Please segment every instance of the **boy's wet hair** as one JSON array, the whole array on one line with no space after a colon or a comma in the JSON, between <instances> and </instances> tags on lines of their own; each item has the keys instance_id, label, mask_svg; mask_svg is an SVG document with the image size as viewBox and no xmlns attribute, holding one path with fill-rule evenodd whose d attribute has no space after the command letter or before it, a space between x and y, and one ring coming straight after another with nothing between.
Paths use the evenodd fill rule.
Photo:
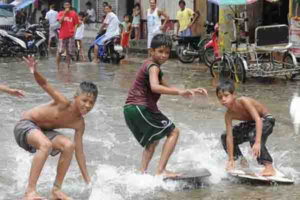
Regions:
<instances>
[{"instance_id":1,"label":"boy's wet hair","mask_svg":"<svg viewBox=\"0 0 300 200\"><path fill-rule=\"evenodd\" d=\"M230 92L228 93L233 94L235 91L235 87L233 82L229 80L225 80L227 81L221 81L217 87L216 90L216 95L220 94L218 93L220 92L224 93L225 92Z\"/></svg>"},{"instance_id":2,"label":"boy's wet hair","mask_svg":"<svg viewBox=\"0 0 300 200\"><path fill-rule=\"evenodd\" d=\"M159 48L163 46L165 46L171 49L172 47L172 41L171 37L165 34L158 34L154 36L151 42L151 46L149 46L153 49Z\"/></svg>"},{"instance_id":3,"label":"boy's wet hair","mask_svg":"<svg viewBox=\"0 0 300 200\"><path fill-rule=\"evenodd\" d=\"M98 95L98 91L97 87L94 83L85 81L83 82L81 82L80 85L75 94L75 97L80 95L84 93L91 94L95 97L95 101L96 100Z\"/></svg>"}]
</instances>

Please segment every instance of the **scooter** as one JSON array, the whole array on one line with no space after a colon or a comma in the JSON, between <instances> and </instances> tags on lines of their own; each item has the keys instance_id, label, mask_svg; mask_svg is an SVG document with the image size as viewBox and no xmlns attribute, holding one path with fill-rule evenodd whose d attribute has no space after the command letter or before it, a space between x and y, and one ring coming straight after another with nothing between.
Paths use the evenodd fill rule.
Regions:
<instances>
[{"instance_id":1,"label":"scooter","mask_svg":"<svg viewBox=\"0 0 300 200\"><path fill-rule=\"evenodd\" d=\"M204 63L208 66L206 67L210 67L214 60L219 57L218 37L218 32L219 26L218 28L218 23L217 23L214 28L214 33L213 31L211 39L204 47Z\"/></svg>"},{"instance_id":2,"label":"scooter","mask_svg":"<svg viewBox=\"0 0 300 200\"><path fill-rule=\"evenodd\" d=\"M125 58L125 57L126 56L122 55L123 49L121 45L120 44L120 39L121 41L120 35L117 35L105 41L103 45L99 46L98 56L100 59L100 61L106 63L119 64L121 60ZM96 39L92 44L89 49L88 53L88 57L90 62L93 60L94 52L94 45L96 45L96 40L104 34L102 33L97 35Z\"/></svg>"}]
</instances>

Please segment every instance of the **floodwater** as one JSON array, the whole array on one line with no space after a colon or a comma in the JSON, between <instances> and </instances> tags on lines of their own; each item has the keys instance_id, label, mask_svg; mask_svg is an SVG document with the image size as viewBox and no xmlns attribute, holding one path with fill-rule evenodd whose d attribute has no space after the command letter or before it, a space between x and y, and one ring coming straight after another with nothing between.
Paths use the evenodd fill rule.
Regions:
<instances>
[{"instance_id":1,"label":"floodwater","mask_svg":"<svg viewBox=\"0 0 300 200\"><path fill-rule=\"evenodd\" d=\"M186 169L208 168L213 175L207 179L207 185L199 189L185 190L184 184L173 182L165 182L153 175L158 162L163 141L160 142L149 168L149 175L140 175L137 170L141 159L142 149L126 126L123 115L123 107L129 88L144 57L136 56L118 66L103 64L98 66L89 64L74 64L71 71L64 69L57 73L54 57L40 61L38 69L56 89L71 99L80 81L89 80L97 84L100 93L94 108L86 117L86 131L84 137L84 150L86 155L88 169L93 185L91 191L86 189L75 158L73 160L64 182L63 191L77 200L173 200L190 200L197 199L208 200L273 199L300 199L299 181L300 177L300 159L299 146L300 136L295 135L289 113L289 106L294 92L299 91L300 82L296 81L292 82L281 79L276 79L264 81L256 79L249 79L244 85L237 85L237 91L239 95L251 96L265 103L276 118L276 125L272 134L268 140L267 145L274 160L275 167L295 180L295 184L287 186L279 185L253 185L241 183L227 176L225 169L227 157L222 148L220 141L220 135L224 130L224 116L225 109L218 103L215 93L216 81L212 79L206 67L198 64L188 65L181 64L176 60L170 60L162 67L170 84L180 88L203 87L207 89L209 94L208 98L198 98L187 100L181 97L163 95L159 103L159 107L169 118L173 120L181 132L180 139L168 165L170 170L180 171ZM0 63L0 82L25 91L25 99L19 99L1 93L0 110L1 131L0 150L0 199L9 200L14 200L22 198L27 182L30 167L33 156L17 146L13 134L13 126L20 118L22 112L40 104L48 102L51 98L37 84L27 68L22 62ZM47 198L54 181L58 157L49 157L45 165L38 183L38 192ZM251 166L258 167L256 160L250 156L250 149L248 144L243 144L242 149ZM73 137L73 130L62 129L61 132L70 137Z\"/></svg>"}]
</instances>

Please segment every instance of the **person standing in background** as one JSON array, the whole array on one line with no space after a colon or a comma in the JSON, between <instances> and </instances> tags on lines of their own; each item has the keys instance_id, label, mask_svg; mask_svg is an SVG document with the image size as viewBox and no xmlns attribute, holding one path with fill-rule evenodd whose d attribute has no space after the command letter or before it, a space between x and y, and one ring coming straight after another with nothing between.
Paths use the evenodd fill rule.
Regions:
<instances>
[{"instance_id":1,"label":"person standing in background","mask_svg":"<svg viewBox=\"0 0 300 200\"><path fill-rule=\"evenodd\" d=\"M57 18L58 12L53 9L55 9L55 5L53 3L51 6L50 4L50 9L46 14L45 19L49 21L49 36L48 45L48 49L50 49L50 46L52 38L54 37L56 38L57 36L56 31L60 26L59 21L58 23Z\"/></svg>"},{"instance_id":2,"label":"person standing in background","mask_svg":"<svg viewBox=\"0 0 300 200\"><path fill-rule=\"evenodd\" d=\"M94 8L92 6L91 2L87 2L86 5L87 9L86 12L88 16L87 23L92 23L96 21L96 14Z\"/></svg>"},{"instance_id":3,"label":"person standing in background","mask_svg":"<svg viewBox=\"0 0 300 200\"><path fill-rule=\"evenodd\" d=\"M138 3L136 3L134 8L133 11L133 18L132 25L134 29L135 38L133 39L138 40L140 39L140 27L141 13L140 4Z\"/></svg>"},{"instance_id":4,"label":"person standing in background","mask_svg":"<svg viewBox=\"0 0 300 200\"><path fill-rule=\"evenodd\" d=\"M150 6L150 7L147 11L147 26L148 36L147 40L148 56L150 56L150 51L152 38L157 34L162 33L163 29L164 30L169 19L169 16L164 12L158 9L156 5L157 5L157 1L155 0L149 0ZM161 21L161 16L165 17L163 18L165 19L163 25Z\"/></svg>"},{"instance_id":5,"label":"person standing in background","mask_svg":"<svg viewBox=\"0 0 300 200\"><path fill-rule=\"evenodd\" d=\"M79 21L77 13L73 10L71 9L71 5L70 1L66 0L64 3L64 10L59 12L57 19L61 25L59 36L59 46L58 44L56 59L57 69L59 69L61 54L65 52L66 49L66 60L68 68L70 69L70 56L72 56L74 51L75 45L74 37L75 33L75 28Z\"/></svg>"},{"instance_id":6,"label":"person standing in background","mask_svg":"<svg viewBox=\"0 0 300 200\"><path fill-rule=\"evenodd\" d=\"M178 25L176 34L184 37L187 36L192 36L191 26L193 25L196 20L198 16L199 15L192 10L192 9L184 7L186 6L186 4L184 0L180 0L179 3L180 10L178 11L176 16L177 24Z\"/></svg>"}]
</instances>

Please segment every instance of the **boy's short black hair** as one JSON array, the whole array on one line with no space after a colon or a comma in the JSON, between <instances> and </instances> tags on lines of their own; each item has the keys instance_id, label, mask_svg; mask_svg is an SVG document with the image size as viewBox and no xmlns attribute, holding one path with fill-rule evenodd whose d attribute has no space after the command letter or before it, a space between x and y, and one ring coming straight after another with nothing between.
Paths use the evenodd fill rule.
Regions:
<instances>
[{"instance_id":1,"label":"boy's short black hair","mask_svg":"<svg viewBox=\"0 0 300 200\"><path fill-rule=\"evenodd\" d=\"M85 5L88 6L92 6L92 3L88 1Z\"/></svg>"},{"instance_id":2,"label":"boy's short black hair","mask_svg":"<svg viewBox=\"0 0 300 200\"><path fill-rule=\"evenodd\" d=\"M104 6L108 6L109 5L108 2L103 2L103 3Z\"/></svg>"},{"instance_id":3,"label":"boy's short black hair","mask_svg":"<svg viewBox=\"0 0 300 200\"><path fill-rule=\"evenodd\" d=\"M180 4L184 4L185 7L186 4L184 0L180 0L179 2L179 6Z\"/></svg>"},{"instance_id":4,"label":"boy's short black hair","mask_svg":"<svg viewBox=\"0 0 300 200\"><path fill-rule=\"evenodd\" d=\"M172 41L171 37L165 34L158 34L154 36L151 42L151 46L149 46L153 49L159 48L163 46L165 46L171 49L172 47Z\"/></svg>"},{"instance_id":5,"label":"boy's short black hair","mask_svg":"<svg viewBox=\"0 0 300 200\"><path fill-rule=\"evenodd\" d=\"M81 10L78 14L78 16L85 17L86 15L86 13L82 11Z\"/></svg>"},{"instance_id":6,"label":"boy's short black hair","mask_svg":"<svg viewBox=\"0 0 300 200\"><path fill-rule=\"evenodd\" d=\"M86 81L83 82L81 82L78 89L77 90L75 96L79 96L80 94L85 93L92 94L95 98L96 101L98 95L98 91L97 87L94 83Z\"/></svg>"},{"instance_id":7,"label":"boy's short black hair","mask_svg":"<svg viewBox=\"0 0 300 200\"><path fill-rule=\"evenodd\" d=\"M72 5L71 1L69 0L65 0L63 4L68 3L71 5Z\"/></svg>"},{"instance_id":8,"label":"boy's short black hair","mask_svg":"<svg viewBox=\"0 0 300 200\"><path fill-rule=\"evenodd\" d=\"M140 3L135 3L134 8L137 7L141 8L140 7Z\"/></svg>"},{"instance_id":9,"label":"boy's short black hair","mask_svg":"<svg viewBox=\"0 0 300 200\"><path fill-rule=\"evenodd\" d=\"M231 80L227 80L225 81L221 81L217 87L216 90L216 95L220 94L218 93L220 92L225 93L223 92L228 92L232 94L235 92L235 88L234 84Z\"/></svg>"}]
</instances>

